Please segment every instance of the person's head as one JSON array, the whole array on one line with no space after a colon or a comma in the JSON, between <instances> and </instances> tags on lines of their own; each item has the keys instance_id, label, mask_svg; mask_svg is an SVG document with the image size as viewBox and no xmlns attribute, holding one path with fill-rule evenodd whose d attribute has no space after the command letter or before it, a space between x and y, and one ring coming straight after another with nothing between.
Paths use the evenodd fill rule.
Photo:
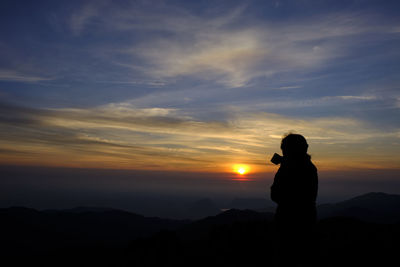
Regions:
<instances>
[{"instance_id":1,"label":"person's head","mask_svg":"<svg viewBox=\"0 0 400 267\"><path fill-rule=\"evenodd\" d=\"M296 134L292 134L292 133L285 136L282 140L281 145L281 149L284 156L295 157L301 157L307 155L308 145L306 140L302 135Z\"/></svg>"}]
</instances>

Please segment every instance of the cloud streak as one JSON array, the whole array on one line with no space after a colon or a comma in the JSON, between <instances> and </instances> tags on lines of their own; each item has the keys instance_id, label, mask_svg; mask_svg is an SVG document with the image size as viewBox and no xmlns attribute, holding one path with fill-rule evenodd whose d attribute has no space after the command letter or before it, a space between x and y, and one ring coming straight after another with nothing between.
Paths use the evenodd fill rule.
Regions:
<instances>
[{"instance_id":1,"label":"cloud streak","mask_svg":"<svg viewBox=\"0 0 400 267\"><path fill-rule=\"evenodd\" d=\"M133 15L127 15L128 11L118 11L119 16L106 17L108 26L115 30L126 32L148 31L149 33L145 39L136 41L129 48L120 50L121 53L130 56L132 60L141 62L140 66L133 63L126 63L134 68L139 69L146 75L158 79L165 79L189 77L194 77L202 79L208 82L214 81L227 87L240 87L248 85L255 79L269 77L275 74L290 71L311 71L330 64L336 59L345 57L364 40L378 39L380 34L395 37L396 33L392 31L393 26L389 26L385 24L371 23L371 15L360 13L332 14L299 19L296 23L286 22L273 23L266 21L252 21L246 14L246 8L237 8L220 13L216 16L198 16L181 9L154 10L150 13L147 9L140 15L137 10L133 11ZM153 36L152 32L159 33ZM240 23L244 25L238 27Z\"/></svg>"},{"instance_id":2,"label":"cloud streak","mask_svg":"<svg viewBox=\"0 0 400 267\"><path fill-rule=\"evenodd\" d=\"M32 83L44 81L52 80L52 78L49 78L38 76L22 73L17 71L9 70L1 70L0 68L0 81L10 81L28 83Z\"/></svg>"},{"instance_id":3,"label":"cloud streak","mask_svg":"<svg viewBox=\"0 0 400 267\"><path fill-rule=\"evenodd\" d=\"M115 167L131 169L157 169L199 171L229 171L232 165L240 162L249 164L257 171L267 170L265 154L279 150L279 137L290 131L295 131L303 134L309 139L311 149L316 153L317 159L325 168L340 165L340 160L353 157L350 165L359 166L374 161L369 167L379 168L394 166L398 163L396 158L387 161L388 156L394 153L399 144L399 129L395 129L391 132L383 132L370 128L361 121L345 118L318 118L311 120L293 119L275 114L265 113L232 113L225 121L200 120L180 110L159 108L142 109L124 104L114 104L87 109L34 109L11 106L3 106L1 110L0 123L3 130L0 135L1 144L3 149L0 153L1 162L49 165L96 167ZM381 154L387 155L384 159L378 159ZM357 150L348 151L350 146Z\"/></svg>"}]
</instances>

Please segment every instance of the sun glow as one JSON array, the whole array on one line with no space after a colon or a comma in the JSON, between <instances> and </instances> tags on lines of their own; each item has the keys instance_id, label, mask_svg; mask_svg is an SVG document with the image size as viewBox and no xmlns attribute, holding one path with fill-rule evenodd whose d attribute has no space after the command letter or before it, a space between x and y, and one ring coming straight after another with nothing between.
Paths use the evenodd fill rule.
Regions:
<instances>
[{"instance_id":1,"label":"sun glow","mask_svg":"<svg viewBox=\"0 0 400 267\"><path fill-rule=\"evenodd\" d=\"M235 165L234 168L234 172L238 173L239 175L243 175L247 173L248 173L249 169L249 167L245 165Z\"/></svg>"}]
</instances>

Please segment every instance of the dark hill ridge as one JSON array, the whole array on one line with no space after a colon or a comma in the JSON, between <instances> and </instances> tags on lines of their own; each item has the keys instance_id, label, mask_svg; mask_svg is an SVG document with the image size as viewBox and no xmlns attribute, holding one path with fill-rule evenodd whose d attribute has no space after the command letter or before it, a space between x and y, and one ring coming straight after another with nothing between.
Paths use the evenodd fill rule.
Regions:
<instances>
[{"instance_id":1,"label":"dark hill ridge","mask_svg":"<svg viewBox=\"0 0 400 267\"><path fill-rule=\"evenodd\" d=\"M340 216L351 217L370 222L385 223L393 223L400 222L400 195L381 193L383 192L373 192L355 197L345 201L339 202L335 204L324 204L318 206L318 214L319 218L326 218L336 216Z\"/></svg>"},{"instance_id":2,"label":"dark hill ridge","mask_svg":"<svg viewBox=\"0 0 400 267\"><path fill-rule=\"evenodd\" d=\"M0 234L2 241L16 247L32 245L31 250L45 250L54 248L52 244L57 247L80 246L91 245L97 243L125 243L137 238L145 238L163 229L174 230L185 224L189 221L183 221L155 218L149 218L132 213L118 210L102 209L82 208L64 211L39 211L32 209L20 207L12 207L5 209L0 209Z\"/></svg>"},{"instance_id":3,"label":"dark hill ridge","mask_svg":"<svg viewBox=\"0 0 400 267\"><path fill-rule=\"evenodd\" d=\"M272 214L262 214L249 210L230 210L221 214L203 219L184 226L176 232L166 232L160 233L140 243L133 243L128 250L137 255L130 263L134 266L206 266L210 265L223 266L275 266L273 262L277 254L278 237L274 223L270 219ZM317 236L317 246L314 253L317 266L333 267L338 266L389 266L398 261L398 256L400 232L400 224L380 224L364 222L354 218L338 217L333 217L319 221L316 228Z\"/></svg>"},{"instance_id":4,"label":"dark hill ridge","mask_svg":"<svg viewBox=\"0 0 400 267\"><path fill-rule=\"evenodd\" d=\"M207 198L203 198L190 204L186 209L185 212L186 218L196 220L196 219L200 219L208 216L212 216L216 215L220 213L220 210L215 203L211 199Z\"/></svg>"},{"instance_id":5,"label":"dark hill ridge","mask_svg":"<svg viewBox=\"0 0 400 267\"><path fill-rule=\"evenodd\" d=\"M355 197L346 201L340 202L336 205L347 207L363 207L368 208L371 210L378 210L391 212L392 211L400 211L400 195L381 193L383 192L372 192L359 196Z\"/></svg>"},{"instance_id":6,"label":"dark hill ridge","mask_svg":"<svg viewBox=\"0 0 400 267\"><path fill-rule=\"evenodd\" d=\"M94 212L98 212L117 211L122 211L117 209L106 207L93 207L79 206L74 208L68 209L64 209L60 210L54 209L43 210L43 212L54 213L60 212L77 213Z\"/></svg>"},{"instance_id":7,"label":"dark hill ridge","mask_svg":"<svg viewBox=\"0 0 400 267\"><path fill-rule=\"evenodd\" d=\"M211 229L222 226L253 222L263 222L272 221L273 217L273 213L264 213L258 212L251 210L243 210L231 209L214 216L210 216L200 220L195 221L189 224L182 226L178 232L181 238L190 239L199 239L207 232Z\"/></svg>"},{"instance_id":8,"label":"dark hill ridge","mask_svg":"<svg viewBox=\"0 0 400 267\"><path fill-rule=\"evenodd\" d=\"M259 198L234 198L228 205L229 208L238 209L249 209L258 211L265 210L271 210L271 206L275 206L274 205L269 199Z\"/></svg>"},{"instance_id":9,"label":"dark hill ridge","mask_svg":"<svg viewBox=\"0 0 400 267\"><path fill-rule=\"evenodd\" d=\"M217 215L208 217L195 221L184 221L145 217L137 214L108 208L82 207L66 210L53 210L41 211L20 207L0 209L0 232L1 240L0 249L5 256L13 260L15 266L39 265L45 266L205 266L211 262L223 266L257 266L260 261L270 265L276 251L276 236L272 213L263 213L250 210L231 209ZM381 193L369 193L335 204L321 205L325 212L329 212L331 218L320 220L317 226L320 253L319 266L388 266L391 261L396 260L399 248L398 241L400 237L400 223L380 224L367 222L373 219L385 222L398 222L399 210L398 200L400 196Z\"/></svg>"},{"instance_id":10,"label":"dark hill ridge","mask_svg":"<svg viewBox=\"0 0 400 267\"><path fill-rule=\"evenodd\" d=\"M175 230L180 229L184 232L191 233L199 232L212 226L251 221L263 221L272 220L274 214L258 212L251 210L244 210L230 209L215 216L211 216L195 221L162 219L154 217L146 217L133 213L110 208L90 207L81 207L65 210L49 210L41 211L20 207L13 207L5 209L0 209L0 233L3 240L7 240L18 245L16 240L20 239L27 243L34 243L40 236L40 240L55 241L67 244L79 241L80 243L101 242L105 240L109 242L127 242L133 239L147 237L163 230ZM320 219L338 216L355 218L369 222L386 223L395 223L400 222L400 195L380 193L368 193L351 199L334 204L326 204L318 206L318 212ZM199 201L209 207L209 201Z\"/></svg>"}]
</instances>

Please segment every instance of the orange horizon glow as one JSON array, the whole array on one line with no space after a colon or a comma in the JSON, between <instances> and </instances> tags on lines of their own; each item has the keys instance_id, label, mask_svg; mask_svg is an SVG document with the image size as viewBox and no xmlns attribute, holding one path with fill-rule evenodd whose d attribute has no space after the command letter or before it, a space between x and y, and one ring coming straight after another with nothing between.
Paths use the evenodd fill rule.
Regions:
<instances>
[{"instance_id":1,"label":"orange horizon glow","mask_svg":"<svg viewBox=\"0 0 400 267\"><path fill-rule=\"evenodd\" d=\"M245 182L250 181L249 177L246 175L249 174L250 169L249 165L241 164L236 164L234 165L233 166L233 172L237 174L232 180L235 181L241 182Z\"/></svg>"},{"instance_id":2,"label":"orange horizon glow","mask_svg":"<svg viewBox=\"0 0 400 267\"><path fill-rule=\"evenodd\" d=\"M17 155L0 155L0 165L7 165L31 166L50 167L73 168L106 169L139 170L150 170L188 172L230 173L234 173L239 178L244 178L248 175L267 172L274 172L280 167L267 162L268 157L266 157L258 163L254 164L244 164L222 163L222 159L215 159L214 164L204 165L192 164L183 160L175 160L158 158L157 163L158 166L141 166L137 164L136 157L129 160L122 160L117 158L102 156L78 156L71 153L41 153L41 157L27 155L24 157ZM364 169L374 169L378 170L389 169L398 169L398 165L394 164L384 164L377 160L373 161L360 159L351 161L345 161L340 164L334 159L327 159L323 158L318 160L316 156L312 158L319 171L357 170ZM147 164L147 161L142 162Z\"/></svg>"},{"instance_id":3,"label":"orange horizon glow","mask_svg":"<svg viewBox=\"0 0 400 267\"><path fill-rule=\"evenodd\" d=\"M363 122L342 118L331 120L323 119L304 121L270 113L254 114L237 112L233 122L204 121L183 117L173 110L157 108L153 109L139 109L127 106L110 105L95 108L69 109L42 109L33 114L20 114L33 119L38 123L22 125L17 131L12 125L2 124L5 139L0 140L0 164L50 166L61 167L145 170L159 170L189 172L209 172L234 173L239 176L258 173L275 171L279 166L274 165L269 161L274 152L280 152L281 133L290 125L295 131L304 135L309 144L309 153L319 170L368 169L398 169L399 162L397 138L394 134L384 145L375 140L381 134L366 132ZM342 128L346 129L338 132L330 129L337 127ZM358 135L365 136L363 140L353 138ZM58 134L49 135L50 131Z\"/></svg>"}]
</instances>

